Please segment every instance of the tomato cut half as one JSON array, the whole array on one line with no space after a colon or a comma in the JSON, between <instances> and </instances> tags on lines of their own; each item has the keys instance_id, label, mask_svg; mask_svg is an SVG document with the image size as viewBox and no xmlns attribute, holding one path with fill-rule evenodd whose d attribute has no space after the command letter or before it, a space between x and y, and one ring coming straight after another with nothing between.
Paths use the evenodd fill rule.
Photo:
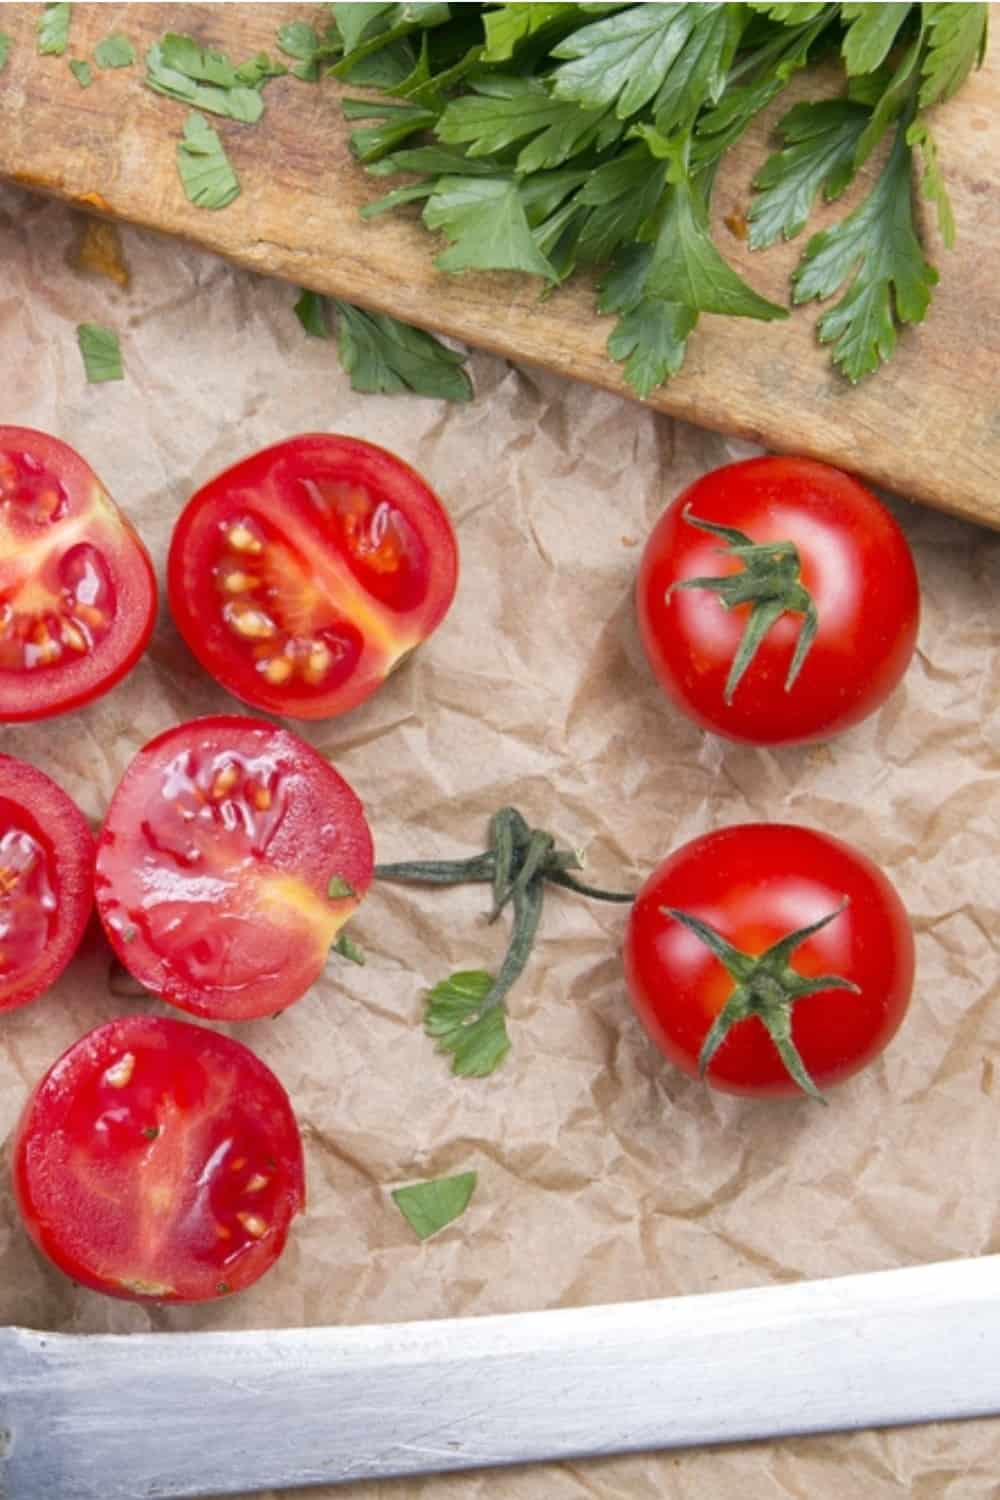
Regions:
<instances>
[{"instance_id":1,"label":"tomato cut half","mask_svg":"<svg viewBox=\"0 0 1000 1500\"><path fill-rule=\"evenodd\" d=\"M138 752L113 795L97 845L96 896L99 915L119 959L148 990L186 1011L213 1019L244 1019L279 1012L301 996L320 974L333 941L368 889L373 873L373 843L360 801L344 779L314 749L287 730L250 718L221 716L196 720L169 729Z\"/></svg>"},{"instance_id":2,"label":"tomato cut half","mask_svg":"<svg viewBox=\"0 0 1000 1500\"><path fill-rule=\"evenodd\" d=\"M18 722L65 712L105 693L131 669L146 648L154 624L157 596L155 574L145 546L85 461L70 447L48 434L20 427L0 426L0 721Z\"/></svg>"},{"instance_id":3,"label":"tomato cut half","mask_svg":"<svg viewBox=\"0 0 1000 1500\"><path fill-rule=\"evenodd\" d=\"M254 707L294 718L319 719L342 713L367 700L404 657L439 625L453 600L457 579L458 547L449 518L432 490L412 468L384 449L351 437L314 434L295 437L266 449L226 470L193 494L174 527L168 562L168 595L176 625L195 657L227 690Z\"/></svg>"},{"instance_id":4,"label":"tomato cut half","mask_svg":"<svg viewBox=\"0 0 1000 1500\"><path fill-rule=\"evenodd\" d=\"M0 754L0 1011L11 1010L34 999L54 982L72 958L80 942L93 905L92 875L95 843L88 824L68 794L38 768L12 757Z\"/></svg>"},{"instance_id":5,"label":"tomato cut half","mask_svg":"<svg viewBox=\"0 0 1000 1500\"><path fill-rule=\"evenodd\" d=\"M13 1141L15 1199L30 1236L59 1269L90 1288L121 1298L169 1302L204 1301L244 1289L259 1278L282 1254L291 1221L305 1206L302 1142L286 1092L274 1074L247 1047L218 1033L176 1019L134 1015L107 1021L76 1042L49 1070L28 1099Z\"/></svg>"}]
</instances>

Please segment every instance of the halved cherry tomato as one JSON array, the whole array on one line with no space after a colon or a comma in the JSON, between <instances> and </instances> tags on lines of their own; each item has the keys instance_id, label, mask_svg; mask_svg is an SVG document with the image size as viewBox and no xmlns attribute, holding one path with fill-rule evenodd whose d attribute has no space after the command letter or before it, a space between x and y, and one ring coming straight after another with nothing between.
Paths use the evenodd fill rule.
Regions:
<instances>
[{"instance_id":1,"label":"halved cherry tomato","mask_svg":"<svg viewBox=\"0 0 1000 1500\"><path fill-rule=\"evenodd\" d=\"M437 627L451 604L457 581L457 547L451 524L437 497L413 469L385 450L358 439L332 435L303 435L267 448L220 474L194 494L176 522L168 558L169 603L180 632L199 662L229 691L254 707L290 717L316 719L341 713L367 700L402 659Z\"/></svg>"},{"instance_id":2,"label":"halved cherry tomato","mask_svg":"<svg viewBox=\"0 0 1000 1500\"><path fill-rule=\"evenodd\" d=\"M631 909L624 948L625 971L633 1005L657 1047L683 1071L695 1076L706 1061L706 1082L725 1092L756 1095L792 1094L811 1083L820 1089L853 1075L884 1049L901 1023L910 1000L914 974L914 942L907 915L893 886L868 858L837 838L796 825L749 824L728 827L692 840L665 859L649 876ZM796 1054L808 1078L795 1077ZM770 950L769 962L752 964Z\"/></svg>"},{"instance_id":3,"label":"halved cherry tomato","mask_svg":"<svg viewBox=\"0 0 1000 1500\"><path fill-rule=\"evenodd\" d=\"M826 737L851 727L878 708L898 684L913 654L919 619L919 588L911 554L902 530L884 506L856 480L827 465L803 458L767 457L726 465L700 478L670 505L649 535L638 574L637 607L641 638L654 674L671 700L700 726L732 739L763 744L794 743ZM741 670L741 647L753 648ZM762 631L754 645L752 630Z\"/></svg>"},{"instance_id":4,"label":"halved cherry tomato","mask_svg":"<svg viewBox=\"0 0 1000 1500\"><path fill-rule=\"evenodd\" d=\"M320 974L333 941L369 887L374 867L371 836L359 798L325 759L290 731L248 717L202 718L170 729L139 750L113 796L98 841L95 891L99 915L119 959L148 990L184 1010L213 1019L243 1019L276 1013L298 999Z\"/></svg>"},{"instance_id":5,"label":"halved cherry tomato","mask_svg":"<svg viewBox=\"0 0 1000 1500\"><path fill-rule=\"evenodd\" d=\"M28 1100L15 1135L13 1151L15 1199L32 1239L60 1270L89 1287L116 1297L168 1302L203 1301L244 1289L271 1267L283 1250L292 1218L305 1206L304 1167L300 1136L287 1095L275 1075L244 1045L205 1028L169 1018L133 1015L106 1022L79 1040L52 1066Z\"/></svg>"},{"instance_id":6,"label":"halved cherry tomato","mask_svg":"<svg viewBox=\"0 0 1000 1500\"><path fill-rule=\"evenodd\" d=\"M0 754L0 1011L11 1010L32 1000L54 982L72 958L80 942L92 908L94 840L86 820L67 793L38 768L12 757Z\"/></svg>"},{"instance_id":7,"label":"halved cherry tomato","mask_svg":"<svg viewBox=\"0 0 1000 1500\"><path fill-rule=\"evenodd\" d=\"M157 595L154 571L144 545L84 460L69 446L46 434L21 427L0 426L0 721L17 722L64 712L104 694L130 670L146 648L154 623Z\"/></svg>"}]
</instances>

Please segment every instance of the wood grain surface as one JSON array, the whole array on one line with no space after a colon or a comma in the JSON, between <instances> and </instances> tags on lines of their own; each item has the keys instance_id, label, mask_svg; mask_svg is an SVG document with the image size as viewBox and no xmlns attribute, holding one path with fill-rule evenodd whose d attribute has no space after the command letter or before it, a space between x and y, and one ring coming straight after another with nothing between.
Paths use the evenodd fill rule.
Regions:
<instances>
[{"instance_id":1,"label":"wood grain surface","mask_svg":"<svg viewBox=\"0 0 1000 1500\"><path fill-rule=\"evenodd\" d=\"M369 179L350 157L337 84L308 85L289 75L265 86L266 114L255 127L214 119L242 182L242 196L220 213L193 208L184 197L175 167L175 147L188 109L143 86L144 65L96 74L92 88L81 89L68 68L69 57L91 57L95 43L115 30L125 31L140 57L165 30L187 32L241 61L263 48L274 53L277 28L290 19L320 20L317 7L298 4L76 4L66 56L38 57L35 34L41 5L0 4L0 27L13 38L10 60L0 79L0 176L116 218L187 239L244 266L375 308L527 364L539 365L629 395L618 366L604 351L613 322L593 311L593 283L584 278L541 301L538 281L506 274L443 275L432 264L443 244L423 230L412 210L364 223L358 209L386 190L385 180ZM922 229L942 278L926 323L903 334L893 363L856 388L837 375L813 336L818 307L797 309L786 323L703 317L680 376L649 398L648 405L696 423L832 461L912 499L1000 528L1000 210L1000 17L993 6L993 38L986 64L936 116L935 129L955 209L957 246L946 253L926 215ZM753 256L730 227L747 206L750 179L768 149L769 130L787 99L730 155L715 192L716 236L728 258L766 297L786 301L789 275L805 239ZM820 210L817 225L843 213Z\"/></svg>"}]
</instances>

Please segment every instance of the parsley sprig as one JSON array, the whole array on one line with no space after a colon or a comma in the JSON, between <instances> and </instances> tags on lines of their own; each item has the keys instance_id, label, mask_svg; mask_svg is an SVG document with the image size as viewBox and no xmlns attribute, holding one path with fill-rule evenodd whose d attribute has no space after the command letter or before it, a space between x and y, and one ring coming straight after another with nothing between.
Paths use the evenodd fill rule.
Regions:
<instances>
[{"instance_id":1,"label":"parsley sprig","mask_svg":"<svg viewBox=\"0 0 1000 1500\"><path fill-rule=\"evenodd\" d=\"M607 346L642 397L681 368L689 341L703 312L768 320L788 316L788 309L760 296L724 259L710 233L711 196L719 161L797 72L824 56L840 55L845 87L842 98L797 104L779 123L784 144L760 167L748 216L752 250L801 234L818 197L838 200L885 137L889 145L870 191L835 224L807 242L793 277L793 302L835 299L817 326L838 367L852 382L872 372L894 352L899 328L925 317L937 277L917 234L914 200L921 192L935 204L946 245L955 230L926 110L954 93L984 54L987 6L961 3L813 3L658 4L334 5L326 34L287 38L307 77L327 70L350 82L379 86L387 97L344 100L346 117L366 121L350 136L355 157L376 177L407 173L410 180L367 207L366 217L421 202L424 225L446 241L435 263L442 271L489 270L528 273L554 288L580 268L598 269L600 313L618 315ZM914 184L914 155L920 152L923 171Z\"/></svg>"}]
</instances>

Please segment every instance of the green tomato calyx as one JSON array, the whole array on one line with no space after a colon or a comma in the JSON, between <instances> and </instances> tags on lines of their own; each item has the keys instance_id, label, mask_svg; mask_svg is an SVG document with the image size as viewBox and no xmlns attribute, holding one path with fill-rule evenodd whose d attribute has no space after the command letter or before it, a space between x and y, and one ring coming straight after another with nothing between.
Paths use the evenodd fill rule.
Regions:
<instances>
[{"instance_id":1,"label":"green tomato calyx","mask_svg":"<svg viewBox=\"0 0 1000 1500\"><path fill-rule=\"evenodd\" d=\"M667 597L676 589L706 589L716 593L726 610L748 602L751 606L748 622L728 674L724 692L725 703L730 706L738 686L768 631L787 612L804 616L785 682L785 692L792 690L817 633L819 621L815 603L801 581L801 564L797 546L792 542L756 543L742 531L697 518L688 505L682 514L688 524L723 539L727 545L719 551L744 563L743 572L721 576L698 576L673 583Z\"/></svg>"},{"instance_id":2,"label":"green tomato calyx","mask_svg":"<svg viewBox=\"0 0 1000 1500\"><path fill-rule=\"evenodd\" d=\"M716 1017L703 1042L697 1061L701 1077L734 1025L756 1015L767 1030L788 1073L801 1090L823 1103L827 1102L808 1071L791 1035L793 1006L801 997L835 989L860 993L858 985L833 973L808 978L791 967L788 960L801 944L839 917L849 903L846 897L839 907L814 923L787 934L760 955L750 955L732 945L719 931L695 915L669 906L660 909L698 937L726 969L736 985Z\"/></svg>"}]
</instances>

